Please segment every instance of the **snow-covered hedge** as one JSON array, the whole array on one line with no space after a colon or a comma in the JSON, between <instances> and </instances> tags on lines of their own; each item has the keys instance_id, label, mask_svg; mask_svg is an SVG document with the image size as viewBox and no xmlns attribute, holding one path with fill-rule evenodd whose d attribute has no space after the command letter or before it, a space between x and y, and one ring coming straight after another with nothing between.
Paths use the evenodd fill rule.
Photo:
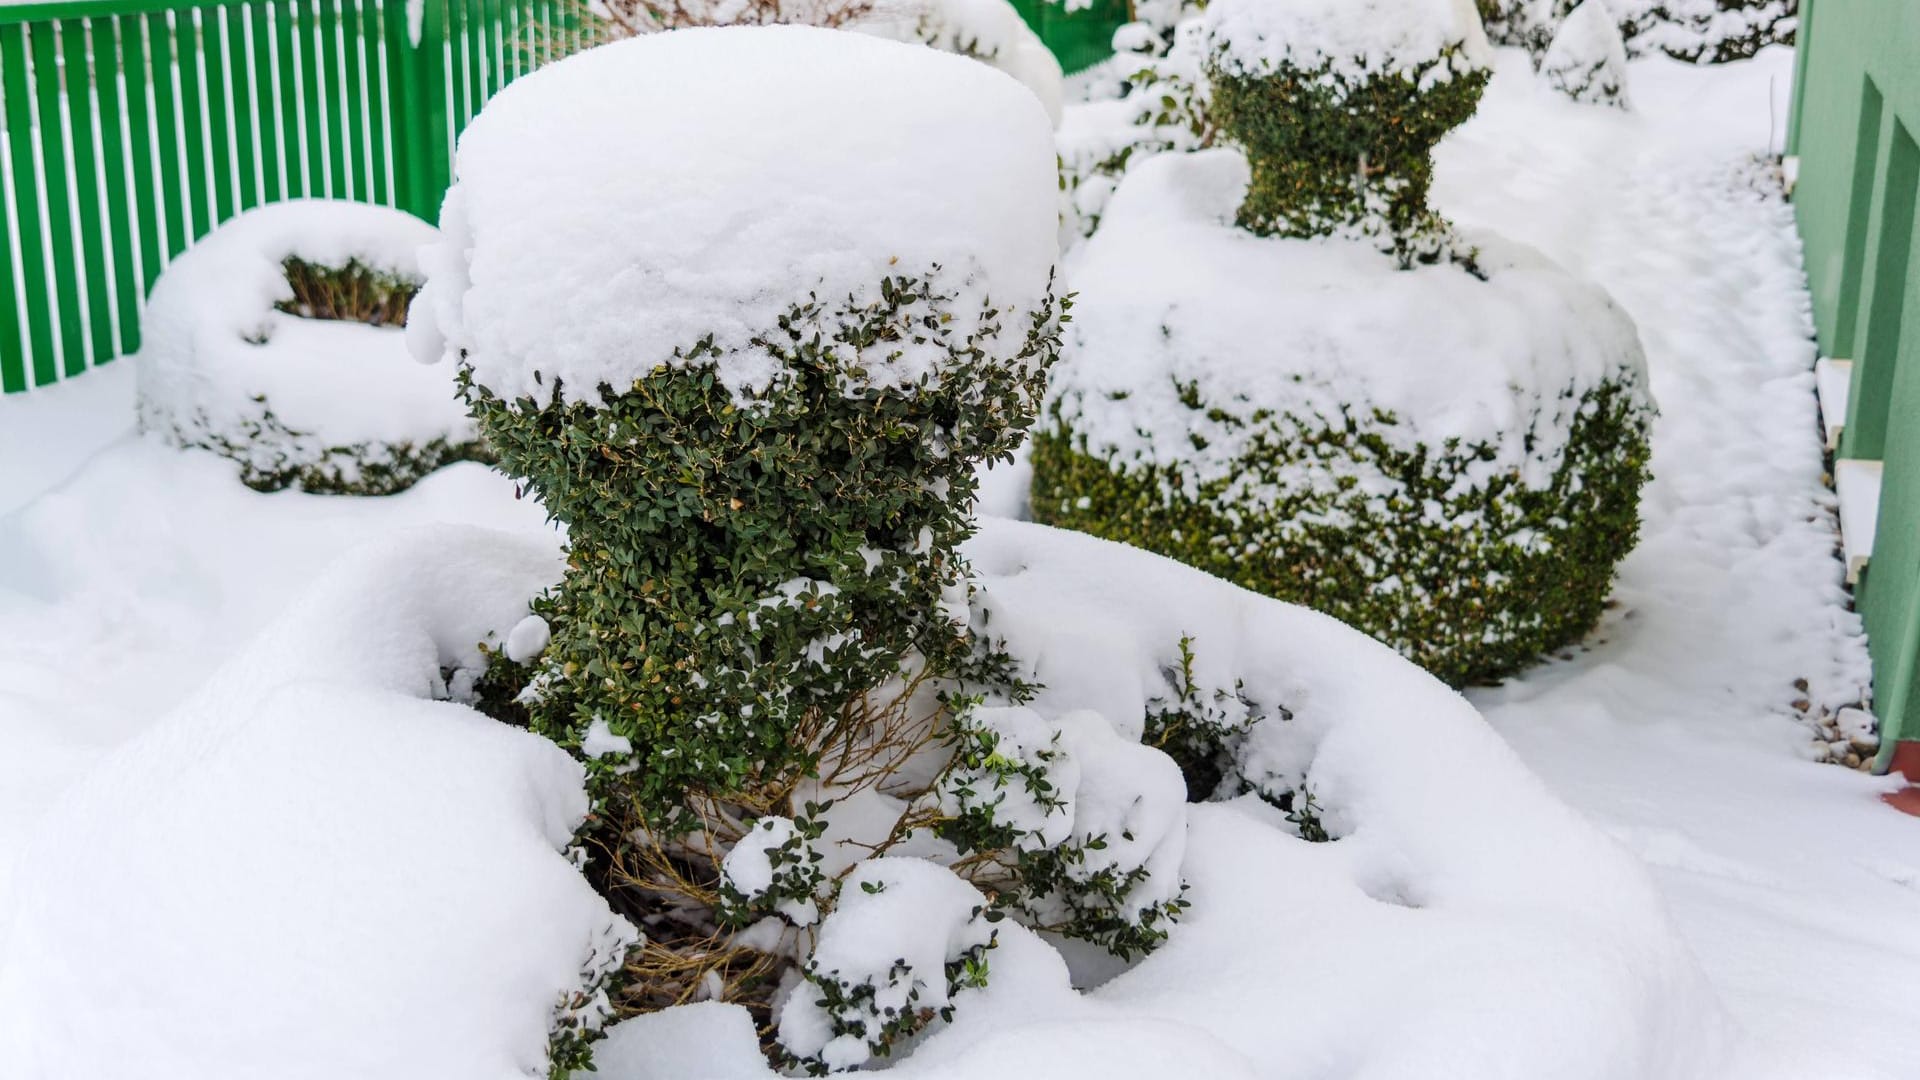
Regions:
<instances>
[{"instance_id":1,"label":"snow-covered hedge","mask_svg":"<svg viewBox=\"0 0 1920 1080\"><path fill-rule=\"evenodd\" d=\"M267 492L291 486L322 493L384 494L403 489L445 463L484 456L475 428L458 398L450 363L424 367L408 359L399 328L420 278L414 252L434 239L433 228L397 210L351 203L298 200L256 208L223 225L168 266L156 283L143 318L144 342L136 361L140 426L179 446L207 448L238 463L244 483Z\"/></svg>"},{"instance_id":2,"label":"snow-covered hedge","mask_svg":"<svg viewBox=\"0 0 1920 1080\"><path fill-rule=\"evenodd\" d=\"M1316 608L1371 633L1454 685L1496 678L1585 633L1599 619L1616 563L1637 533L1637 492L1645 476L1650 408L1634 324L1598 289L1576 281L1533 252L1490 235L1474 235L1479 277L1449 263L1407 269L1367 245L1255 238L1231 223L1250 171L1234 150L1157 157L1131 173L1072 269L1080 294L1033 457L1035 518L1159 551L1259 591Z\"/></svg>"},{"instance_id":3,"label":"snow-covered hedge","mask_svg":"<svg viewBox=\"0 0 1920 1080\"><path fill-rule=\"evenodd\" d=\"M1214 0L1206 14L1212 118L1231 139L1245 148L1253 176L1237 218L1242 226L1262 236L1313 237L1337 235L1361 238L1394 252L1403 261L1428 261L1455 254L1446 224L1427 204L1432 148L1447 132L1471 116L1488 79L1490 52L1473 9L1455 0Z\"/></svg>"}]
</instances>

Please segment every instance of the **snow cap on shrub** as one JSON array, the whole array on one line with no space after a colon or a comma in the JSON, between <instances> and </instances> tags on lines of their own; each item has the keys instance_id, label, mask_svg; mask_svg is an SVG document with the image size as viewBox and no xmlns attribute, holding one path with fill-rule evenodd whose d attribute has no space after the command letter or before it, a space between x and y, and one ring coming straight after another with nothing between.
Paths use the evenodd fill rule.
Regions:
<instances>
[{"instance_id":1,"label":"snow cap on shrub","mask_svg":"<svg viewBox=\"0 0 1920 1080\"><path fill-rule=\"evenodd\" d=\"M1256 234L1310 237L1338 234L1369 240L1409 262L1429 262L1454 253L1448 224L1427 206L1432 148L1446 133L1472 115L1489 75L1491 52L1471 0L1215 0L1205 15L1213 118L1227 135L1245 148L1254 173L1237 220Z\"/></svg>"},{"instance_id":2,"label":"snow cap on shrub","mask_svg":"<svg viewBox=\"0 0 1920 1080\"><path fill-rule=\"evenodd\" d=\"M460 139L454 187L442 209L443 241L429 256L428 316L411 328L416 354L428 359L450 349L472 367L474 382L502 399L599 401L603 384L618 393L659 365L708 364L735 394L764 390L780 377L782 363L753 341L776 328L797 299L876 301L883 277L938 268L961 334L978 327L989 302L1010 326L1046 304L1056 251L1053 154L1048 117L1032 93L1001 72L961 56L817 28L780 26L681 30L597 47L517 81L494 99ZM906 342L863 353L860 382L897 387L942 374L947 353Z\"/></svg>"}]
</instances>

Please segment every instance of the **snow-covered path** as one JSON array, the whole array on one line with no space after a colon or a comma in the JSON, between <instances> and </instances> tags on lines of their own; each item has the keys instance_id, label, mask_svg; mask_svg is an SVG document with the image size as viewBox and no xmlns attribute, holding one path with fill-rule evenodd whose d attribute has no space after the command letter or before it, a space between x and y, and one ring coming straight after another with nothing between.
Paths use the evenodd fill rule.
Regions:
<instances>
[{"instance_id":1,"label":"snow-covered path","mask_svg":"<svg viewBox=\"0 0 1920 1080\"><path fill-rule=\"evenodd\" d=\"M1660 406L1641 542L1623 566L1614 610L1593 648L1500 689L1472 695L1491 721L1549 784L1651 865L1679 923L1734 1014L1763 1037L1865 1057L1896 1075L1920 1075L1920 820L1893 813L1875 797L1896 783L1801 760L1811 736L1792 716L1795 700L1832 708L1858 701L1869 674L1857 618L1846 611L1816 430L1809 317L1790 213L1752 158L1779 144L1769 118L1783 118L1792 54L1778 49L1753 64L1713 72L1663 63L1635 65L1636 114L1564 107L1521 79L1496 80L1487 108L1442 151L1437 198L1461 222L1483 223L1531 243L1608 287L1639 324Z\"/></svg>"}]
</instances>

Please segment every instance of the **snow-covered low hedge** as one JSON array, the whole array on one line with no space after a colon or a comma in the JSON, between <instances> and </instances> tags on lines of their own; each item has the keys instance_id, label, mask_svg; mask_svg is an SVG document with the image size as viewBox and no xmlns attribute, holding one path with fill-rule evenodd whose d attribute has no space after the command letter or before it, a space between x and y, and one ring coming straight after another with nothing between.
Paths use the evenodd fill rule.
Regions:
<instances>
[{"instance_id":1,"label":"snow-covered low hedge","mask_svg":"<svg viewBox=\"0 0 1920 1080\"><path fill-rule=\"evenodd\" d=\"M474 426L458 398L451 364L415 365L408 356L399 330L420 280L414 252L435 237L433 228L397 210L344 202L297 200L256 208L224 224L169 265L156 283L143 319L144 342L136 361L140 426L177 445L207 449L236 461L243 482L265 492L292 486L319 493L386 494L402 489L445 463L485 456Z\"/></svg>"}]
</instances>

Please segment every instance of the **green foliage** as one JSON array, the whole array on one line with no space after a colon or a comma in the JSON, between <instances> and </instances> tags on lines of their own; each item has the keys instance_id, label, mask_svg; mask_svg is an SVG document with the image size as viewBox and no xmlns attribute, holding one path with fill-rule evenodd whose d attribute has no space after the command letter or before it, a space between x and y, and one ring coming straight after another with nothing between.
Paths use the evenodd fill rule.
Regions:
<instances>
[{"instance_id":1,"label":"green foliage","mask_svg":"<svg viewBox=\"0 0 1920 1080\"><path fill-rule=\"evenodd\" d=\"M976 700L956 701L948 739L953 755L937 786L942 816L934 831L964 856L995 858L1009 871L993 885L993 909L1017 915L1021 923L1096 944L1123 960L1150 952L1166 939L1170 927L1187 905L1183 899L1141 904L1134 895L1152 876L1144 865L1116 865L1088 855L1108 850L1107 835L1076 832L1055 835L1047 818L1071 813L1069 793L1062 791L1053 773L1066 756L1056 731L1044 742L1018 739L984 720Z\"/></svg>"},{"instance_id":2,"label":"green foliage","mask_svg":"<svg viewBox=\"0 0 1920 1080\"><path fill-rule=\"evenodd\" d=\"M1544 487L1528 487L1515 471L1477 478L1495 452L1492 446L1455 444L1399 449L1387 436L1396 419L1353 406L1332 417L1240 409L1238 418L1256 432L1248 452L1216 479L1199 482L1195 499L1182 495L1188 479L1180 468L1145 465L1092 454L1054 404L1051 425L1034 438L1032 507L1036 519L1156 551L1265 594L1323 611L1384 641L1453 686L1483 683L1514 673L1547 651L1576 641L1596 624L1604 608L1615 562L1631 547L1638 529L1638 491L1647 473L1649 413L1636 382L1611 380L1581 395L1565 450ZM1391 495L1370 494L1351 480L1321 484L1301 479L1326 476L1326 461L1341 458L1358 463L1390 481ZM1279 495L1268 507L1233 505L1224 494L1235 481L1250 478ZM1188 407L1237 413L1235 409L1194 398Z\"/></svg>"},{"instance_id":3,"label":"green foliage","mask_svg":"<svg viewBox=\"0 0 1920 1080\"><path fill-rule=\"evenodd\" d=\"M1255 234L1305 238L1335 235L1362 237L1395 254L1406 265L1452 257L1471 263L1471 253L1453 251L1450 226L1428 206L1432 149L1447 132L1472 116L1488 78L1455 43L1431 59L1353 75L1327 62L1306 70L1284 62L1273 71L1245 72L1214 58L1208 73L1212 86L1211 117L1227 137L1244 148L1253 174L1237 222Z\"/></svg>"},{"instance_id":4,"label":"green foliage","mask_svg":"<svg viewBox=\"0 0 1920 1080\"><path fill-rule=\"evenodd\" d=\"M936 1019L951 1021L954 1011L953 997L964 990L985 988L989 975L988 952L997 945L997 930L982 941L949 958L945 965L946 1003L938 1008L920 1006L922 977L904 958L896 961L886 972L875 975L860 972L850 977L837 970L826 970L816 961L809 961L804 970L808 981L796 992L817 994L815 1003L826 1013L833 1038L852 1037L863 1040L874 1057L888 1057L894 1046L924 1029ZM800 1057L787 1055L787 1064L817 1077L833 1071L822 1056ZM974 917L997 922L991 911L975 910ZM863 883L863 887L878 891L879 883Z\"/></svg>"},{"instance_id":5,"label":"green foliage","mask_svg":"<svg viewBox=\"0 0 1920 1080\"><path fill-rule=\"evenodd\" d=\"M763 818L753 824L736 846L758 847L772 872L769 885L748 895L730 878L723 876L719 889L720 898L714 912L721 926L740 930L788 905L813 906L826 888L827 880L822 865L824 857L817 844L826 829L828 804L808 802L803 815L794 819Z\"/></svg>"},{"instance_id":6,"label":"green foliage","mask_svg":"<svg viewBox=\"0 0 1920 1080\"><path fill-rule=\"evenodd\" d=\"M174 416L166 435L178 445L205 448L233 461L240 467L240 479L248 488L269 493L291 488L314 494L377 496L405 490L433 471L458 461L491 461L485 444L437 438L424 442L355 442L350 444L315 446L313 433L291 428L275 414L265 396L253 397L253 412L229 418L224 425L215 424L202 412L189 424Z\"/></svg>"},{"instance_id":7,"label":"green foliage","mask_svg":"<svg viewBox=\"0 0 1920 1080\"><path fill-rule=\"evenodd\" d=\"M752 346L776 360L785 374L759 394L737 401L714 371L728 360L708 339L666 358L627 387L601 386L599 403L500 399L463 372L462 389L507 471L522 478L570 533L566 581L541 607L554 636L540 663L532 727L576 752L596 722L632 749L586 756L591 792L600 811L677 831L691 826L690 797L720 797L812 770L824 729L843 705L914 664L937 672L964 663L973 651L964 629L964 567L956 547L969 533L975 464L1008 456L1030 426L1058 341L1057 305L1050 299L1024 326L1002 327L1004 312L956 313L931 274L887 277L872 303L801 301ZM873 385L862 356L935 348L949 358L934 378L899 388ZM952 327L971 323L981 328L967 337Z\"/></svg>"}]
</instances>

